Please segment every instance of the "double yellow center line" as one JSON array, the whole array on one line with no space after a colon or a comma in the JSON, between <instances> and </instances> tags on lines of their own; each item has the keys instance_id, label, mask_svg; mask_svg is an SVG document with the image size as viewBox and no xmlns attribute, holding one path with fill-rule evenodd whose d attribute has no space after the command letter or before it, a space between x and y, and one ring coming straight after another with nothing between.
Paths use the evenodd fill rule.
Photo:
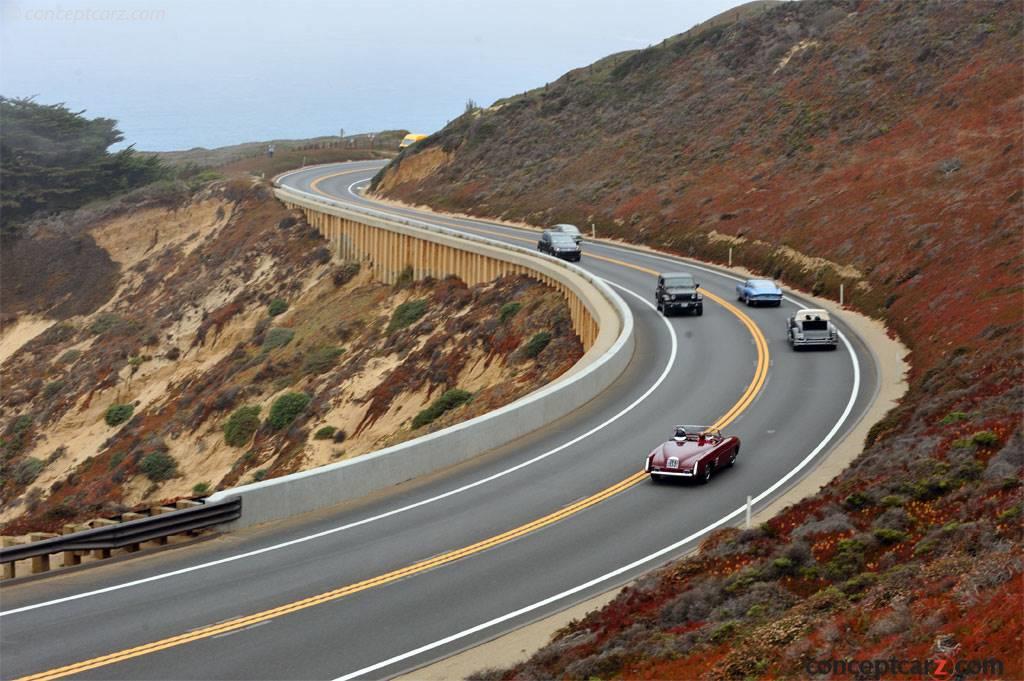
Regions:
<instances>
[{"instance_id":1,"label":"double yellow center line","mask_svg":"<svg viewBox=\"0 0 1024 681\"><path fill-rule=\"evenodd\" d=\"M200 640L232 632L373 588L386 585L488 550L560 521L595 505L637 484L647 476L642 470L615 484L548 515L465 547L459 548L381 575L290 603L153 642L24 677L18 681L41 681L65 677ZM746 314L729 302L716 295L705 291L704 296L720 305L738 318L753 336L757 352L757 359L754 377L740 398L712 427L722 429L736 419L755 399L766 379L769 360L767 342L762 332ZM588 255L589 257L657 276L656 270L606 256ZM472 228L432 216L433 221L447 222L462 229L528 242L533 240L480 228ZM313 183L313 189L328 196L315 186L327 178L360 171L346 171L320 178Z\"/></svg>"}]
</instances>

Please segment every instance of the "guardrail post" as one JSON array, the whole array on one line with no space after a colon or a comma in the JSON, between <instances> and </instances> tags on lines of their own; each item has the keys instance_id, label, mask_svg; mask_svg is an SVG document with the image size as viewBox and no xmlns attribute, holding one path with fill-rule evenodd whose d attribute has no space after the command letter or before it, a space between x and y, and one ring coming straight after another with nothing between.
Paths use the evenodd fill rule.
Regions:
<instances>
[{"instance_id":1,"label":"guardrail post","mask_svg":"<svg viewBox=\"0 0 1024 681\"><path fill-rule=\"evenodd\" d=\"M82 559L82 552L74 550L64 551L62 558L63 566L66 567L80 564ZM89 528L85 525L73 524L65 524L62 529L62 534L67 535Z\"/></svg>"},{"instance_id":2,"label":"guardrail post","mask_svg":"<svg viewBox=\"0 0 1024 681\"><path fill-rule=\"evenodd\" d=\"M728 266L732 268L733 256L733 248L730 246L728 250Z\"/></svg>"},{"instance_id":3,"label":"guardrail post","mask_svg":"<svg viewBox=\"0 0 1024 681\"><path fill-rule=\"evenodd\" d=\"M15 577L15 562L11 562L3 563L2 568L2 579L11 579ZM10 547L15 546L21 543L16 537L4 536L0 538L0 547Z\"/></svg>"},{"instance_id":4,"label":"guardrail post","mask_svg":"<svg viewBox=\"0 0 1024 681\"><path fill-rule=\"evenodd\" d=\"M154 506L149 509L150 513L150 516L156 516L173 511L173 508L165 506ZM165 535L164 537L159 537L153 540L154 543L158 545L167 545L169 540Z\"/></svg>"},{"instance_id":5,"label":"guardrail post","mask_svg":"<svg viewBox=\"0 0 1024 681\"><path fill-rule=\"evenodd\" d=\"M50 571L50 554L44 554L39 556L35 556L31 558L31 573L34 574ZM34 542L59 536L54 533L41 532L29 533L29 541Z\"/></svg>"},{"instance_id":6,"label":"guardrail post","mask_svg":"<svg viewBox=\"0 0 1024 681\"><path fill-rule=\"evenodd\" d=\"M844 284L842 283L840 284L839 297L839 303L841 307L844 305Z\"/></svg>"},{"instance_id":7,"label":"guardrail post","mask_svg":"<svg viewBox=\"0 0 1024 681\"><path fill-rule=\"evenodd\" d=\"M108 526L119 524L116 521L103 518L96 518L86 523L92 528ZM106 559L111 557L111 549L107 548L102 548L98 549L94 549L92 554L95 559Z\"/></svg>"},{"instance_id":8,"label":"guardrail post","mask_svg":"<svg viewBox=\"0 0 1024 681\"><path fill-rule=\"evenodd\" d=\"M748 495L746 499L745 520L745 529L751 529L751 520L752 498Z\"/></svg>"}]
</instances>

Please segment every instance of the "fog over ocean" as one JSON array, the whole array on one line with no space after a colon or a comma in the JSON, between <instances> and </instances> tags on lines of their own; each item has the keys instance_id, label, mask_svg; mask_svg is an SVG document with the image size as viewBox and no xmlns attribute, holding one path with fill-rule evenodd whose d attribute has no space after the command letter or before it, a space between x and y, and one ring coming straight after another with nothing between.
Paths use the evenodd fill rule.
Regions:
<instances>
[{"instance_id":1,"label":"fog over ocean","mask_svg":"<svg viewBox=\"0 0 1024 681\"><path fill-rule=\"evenodd\" d=\"M10 97L35 95L40 103L66 102L71 109L118 120L127 144L153 151L219 146L273 138L299 138L401 128L430 133L461 113L468 99L487 106L496 99L528 90L613 52L641 48L678 33L737 4L734 0L693 1L549 0L484 1L448 0L425 2L392 0L267 2L261 1L120 0L46 1L5 0L0 5L0 94Z\"/></svg>"}]
</instances>

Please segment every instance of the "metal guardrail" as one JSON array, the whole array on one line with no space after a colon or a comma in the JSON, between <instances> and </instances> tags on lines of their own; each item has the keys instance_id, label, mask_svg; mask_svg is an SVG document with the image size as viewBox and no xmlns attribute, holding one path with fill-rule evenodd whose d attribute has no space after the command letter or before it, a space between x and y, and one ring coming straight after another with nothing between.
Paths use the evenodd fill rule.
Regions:
<instances>
[{"instance_id":1,"label":"metal guardrail","mask_svg":"<svg viewBox=\"0 0 1024 681\"><path fill-rule=\"evenodd\" d=\"M108 550L117 549L193 530L197 530L236 520L241 516L242 502L241 496L218 502L210 503L108 526L100 527L20 545L0 548L0 564L12 563L21 560L68 551Z\"/></svg>"}]
</instances>

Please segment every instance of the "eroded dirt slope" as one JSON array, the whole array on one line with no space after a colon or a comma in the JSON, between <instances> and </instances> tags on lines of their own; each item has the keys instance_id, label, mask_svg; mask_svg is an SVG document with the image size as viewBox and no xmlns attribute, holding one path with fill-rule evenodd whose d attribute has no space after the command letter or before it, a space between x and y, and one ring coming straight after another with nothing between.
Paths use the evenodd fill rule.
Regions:
<instances>
[{"instance_id":1,"label":"eroded dirt slope","mask_svg":"<svg viewBox=\"0 0 1024 681\"><path fill-rule=\"evenodd\" d=\"M216 185L179 204L142 206L98 219L73 235L102 276L60 275L60 267L38 270L27 260L14 275L4 270L4 287L20 288L19 309L5 310L2 412L2 505L0 515L7 533L56 528L67 522L309 468L399 442L501 406L552 380L573 365L583 352L559 294L528 278L510 277L472 288L453 278L386 286L373 281L368 267L333 261L324 241L303 219L274 200L265 185L238 180ZM18 245L20 254L65 252L60 229L33 236L50 241ZM445 403L422 416L444 394ZM46 273L44 285L32 273Z\"/></svg>"}]
</instances>

